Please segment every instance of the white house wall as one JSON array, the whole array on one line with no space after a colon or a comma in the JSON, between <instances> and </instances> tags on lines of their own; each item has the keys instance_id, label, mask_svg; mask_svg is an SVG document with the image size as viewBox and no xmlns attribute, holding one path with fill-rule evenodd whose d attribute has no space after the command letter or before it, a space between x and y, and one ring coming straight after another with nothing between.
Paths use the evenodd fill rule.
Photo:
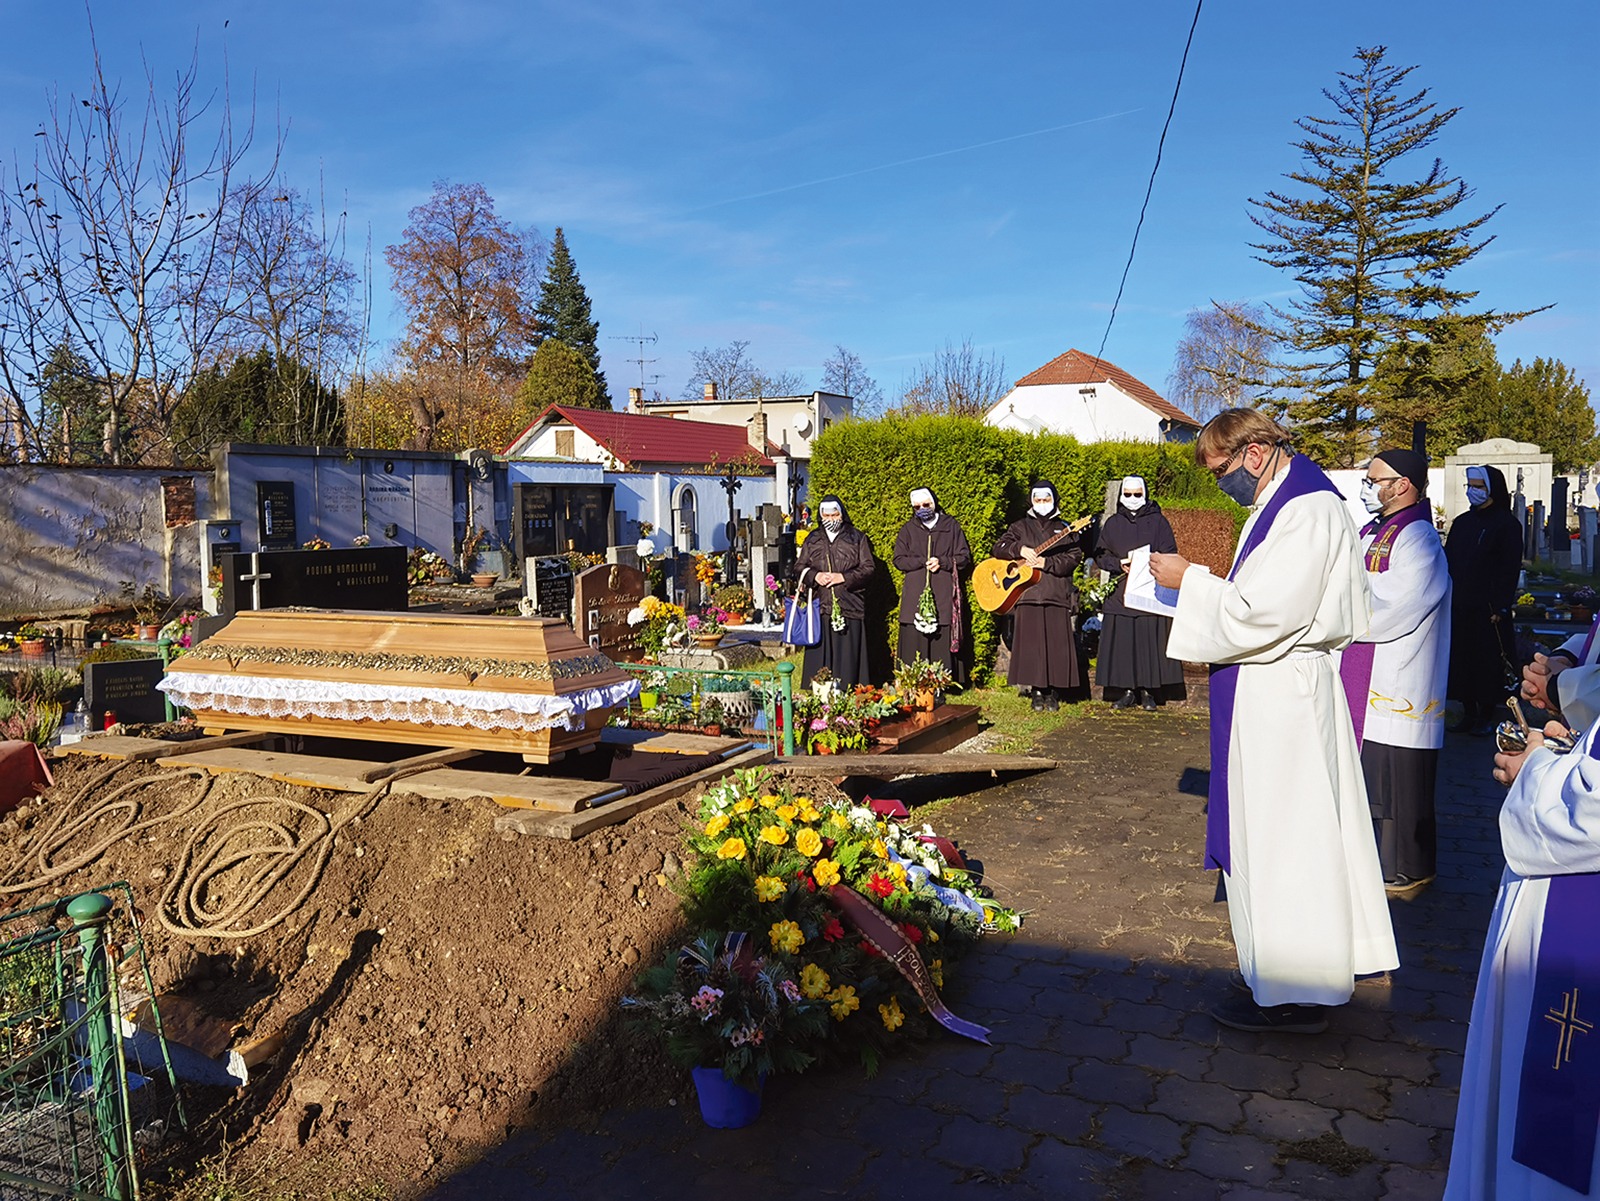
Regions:
<instances>
[{"instance_id":1,"label":"white house wall","mask_svg":"<svg viewBox=\"0 0 1600 1201\"><path fill-rule=\"evenodd\" d=\"M699 550L713 554L728 549L729 541L726 535L727 499L718 476L670 473L642 473L606 472L603 481L615 486L614 499L618 540L628 546L639 539L639 521L649 521L663 536L674 532L677 502L683 486L693 487L696 501L696 528ZM777 482L773 476L745 476L735 496L735 505L742 517L752 517L761 504L779 504Z\"/></svg>"},{"instance_id":2,"label":"white house wall","mask_svg":"<svg viewBox=\"0 0 1600 1201\"><path fill-rule=\"evenodd\" d=\"M608 451L582 430L570 425L549 425L540 430L526 446L514 448L519 458L556 459L605 465L610 462L611 456ZM558 455L556 448L556 433L569 431L573 436L573 455Z\"/></svg>"},{"instance_id":3,"label":"white house wall","mask_svg":"<svg viewBox=\"0 0 1600 1201\"><path fill-rule=\"evenodd\" d=\"M120 582L132 581L140 592L148 583L179 600L196 601L199 595L201 526L195 518L206 516L211 506L212 473L175 469L58 466L26 464L0 468L0 616L49 616L120 603ZM168 527L161 481L173 477L193 478L196 508L181 525Z\"/></svg>"},{"instance_id":4,"label":"white house wall","mask_svg":"<svg viewBox=\"0 0 1600 1201\"><path fill-rule=\"evenodd\" d=\"M986 424L1029 432L1044 430L1069 435L1083 442L1126 440L1156 442L1162 439L1159 416L1135 398L1108 383L1093 384L1094 396L1086 397L1080 391L1084 384L1038 384L1015 388L986 415Z\"/></svg>"}]
</instances>

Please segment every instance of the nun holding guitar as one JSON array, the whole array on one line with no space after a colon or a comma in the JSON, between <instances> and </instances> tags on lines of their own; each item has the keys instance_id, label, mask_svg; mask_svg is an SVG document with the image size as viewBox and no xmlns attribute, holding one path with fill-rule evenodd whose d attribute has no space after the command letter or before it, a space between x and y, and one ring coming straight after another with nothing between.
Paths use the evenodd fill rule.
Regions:
<instances>
[{"instance_id":1,"label":"nun holding guitar","mask_svg":"<svg viewBox=\"0 0 1600 1201\"><path fill-rule=\"evenodd\" d=\"M993 556L974 572L973 583L978 604L992 612L1013 614L1014 622L1008 683L1031 689L1034 710L1056 710L1067 691L1080 686L1082 678L1076 652L1073 619L1079 603L1072 573L1087 555L1082 533L1092 523L1093 517L1069 524L1060 517L1056 492L1050 481L1038 480L1030 488L1030 511L1010 526L993 547Z\"/></svg>"}]
</instances>

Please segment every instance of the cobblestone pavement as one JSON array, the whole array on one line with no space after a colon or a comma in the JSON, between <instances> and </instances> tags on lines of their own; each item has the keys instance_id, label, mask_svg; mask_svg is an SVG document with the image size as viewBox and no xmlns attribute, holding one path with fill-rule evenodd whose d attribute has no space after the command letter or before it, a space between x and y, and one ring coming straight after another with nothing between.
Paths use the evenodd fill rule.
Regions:
<instances>
[{"instance_id":1,"label":"cobblestone pavement","mask_svg":"<svg viewBox=\"0 0 1600 1201\"><path fill-rule=\"evenodd\" d=\"M1363 982L1323 1036L1242 1034L1217 1027L1205 1010L1227 992L1235 961L1212 874L1199 871L1206 750L1202 717L1180 709L1142 716L1098 712L1061 730L1041 750L1062 760L1057 770L985 789L938 806L938 825L982 857L1000 895L1035 911L1019 936L990 939L966 960L947 997L958 1014L992 1027L992 1047L948 1037L889 1063L875 1079L834 1071L772 1081L759 1122L742 1131L705 1128L693 1106L619 1111L596 1129L523 1132L433 1193L443 1201L537 1195L555 1197L1145 1198L1438 1198L1442 1193L1473 985L1501 863L1495 824L1501 791L1488 777L1489 740L1450 736L1439 767L1440 878L1412 901L1391 901L1403 966L1390 977Z\"/></svg>"}]
</instances>

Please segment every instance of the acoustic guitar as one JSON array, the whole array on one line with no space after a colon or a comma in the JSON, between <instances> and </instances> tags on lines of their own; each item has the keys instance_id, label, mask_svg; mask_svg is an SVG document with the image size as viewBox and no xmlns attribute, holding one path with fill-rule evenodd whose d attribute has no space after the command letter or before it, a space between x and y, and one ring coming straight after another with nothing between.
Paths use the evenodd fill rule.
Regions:
<instances>
[{"instance_id":1,"label":"acoustic guitar","mask_svg":"<svg viewBox=\"0 0 1600 1201\"><path fill-rule=\"evenodd\" d=\"M987 612L1002 614L1007 613L1014 606L1024 590L1041 576L1042 572L1018 559L1004 559L991 557L979 563L973 573L972 584L977 604ZM1065 538L1086 528L1097 518L1092 514L1070 524L1035 548L1036 553L1041 554Z\"/></svg>"}]
</instances>

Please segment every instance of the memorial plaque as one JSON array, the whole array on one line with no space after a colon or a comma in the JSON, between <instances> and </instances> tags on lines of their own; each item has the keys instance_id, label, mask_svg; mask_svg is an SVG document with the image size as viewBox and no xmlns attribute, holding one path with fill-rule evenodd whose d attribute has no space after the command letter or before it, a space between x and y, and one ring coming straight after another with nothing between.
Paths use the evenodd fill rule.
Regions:
<instances>
[{"instance_id":1,"label":"memorial plaque","mask_svg":"<svg viewBox=\"0 0 1600 1201\"><path fill-rule=\"evenodd\" d=\"M631 661L637 658L636 628L627 623L628 613L640 604L645 593L647 580L644 572L618 564L591 567L576 577L574 592L575 628L580 637L614 661Z\"/></svg>"},{"instance_id":2,"label":"memorial plaque","mask_svg":"<svg viewBox=\"0 0 1600 1201\"><path fill-rule=\"evenodd\" d=\"M297 531L293 483L288 481L263 481L256 483L259 542L262 548L268 550L286 550L297 546Z\"/></svg>"},{"instance_id":3,"label":"memorial plaque","mask_svg":"<svg viewBox=\"0 0 1600 1201\"><path fill-rule=\"evenodd\" d=\"M117 721L127 723L154 723L167 721L166 697L155 687L165 676L166 667L158 657L86 664L83 668L85 704L97 729L108 711L114 713Z\"/></svg>"},{"instance_id":4,"label":"memorial plaque","mask_svg":"<svg viewBox=\"0 0 1600 1201\"><path fill-rule=\"evenodd\" d=\"M572 621L574 589L573 573L567 559L560 557L546 557L528 560L525 570L525 577L536 615Z\"/></svg>"},{"instance_id":5,"label":"memorial plaque","mask_svg":"<svg viewBox=\"0 0 1600 1201\"><path fill-rule=\"evenodd\" d=\"M405 611L408 606L407 551L402 547L369 547L318 551L300 550L227 555L223 559L223 611L230 614L260 608L300 607L376 611Z\"/></svg>"}]
</instances>

